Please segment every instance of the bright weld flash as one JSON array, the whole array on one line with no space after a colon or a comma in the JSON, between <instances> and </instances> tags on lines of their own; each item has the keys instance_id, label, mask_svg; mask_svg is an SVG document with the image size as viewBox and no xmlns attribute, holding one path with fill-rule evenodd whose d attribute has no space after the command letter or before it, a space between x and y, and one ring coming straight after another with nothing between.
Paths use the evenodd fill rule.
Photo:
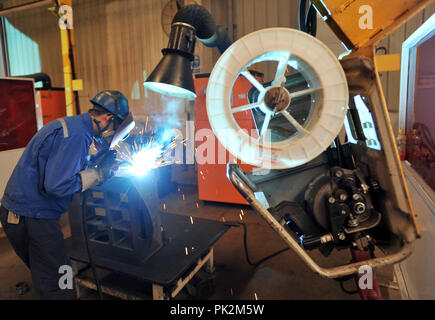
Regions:
<instances>
[{"instance_id":1,"label":"bright weld flash","mask_svg":"<svg viewBox=\"0 0 435 320\"><path fill-rule=\"evenodd\" d=\"M132 174L138 177L144 176L152 169L156 167L156 161L161 155L163 151L163 146L156 146L154 147L146 148L142 149L136 153L132 156L132 160L130 165L127 170Z\"/></svg>"}]
</instances>

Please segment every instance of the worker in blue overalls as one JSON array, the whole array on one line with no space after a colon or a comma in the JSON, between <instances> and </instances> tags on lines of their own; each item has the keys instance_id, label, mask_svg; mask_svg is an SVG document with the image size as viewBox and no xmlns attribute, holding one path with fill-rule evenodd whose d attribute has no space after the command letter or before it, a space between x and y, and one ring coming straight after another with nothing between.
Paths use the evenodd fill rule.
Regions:
<instances>
[{"instance_id":1,"label":"worker in blue overalls","mask_svg":"<svg viewBox=\"0 0 435 320\"><path fill-rule=\"evenodd\" d=\"M59 222L60 217L64 213L74 194L102 183L112 176L110 168L101 167L87 168L87 159L91 142L103 149L107 149L114 134L114 128L121 126L121 122L132 120L126 97L120 92L107 90L98 94L91 100L92 106L88 113L59 119L46 124L31 140L24 151L9 180L1 201L0 214L0 221L9 240L16 253L30 269L35 292L40 299L76 299L75 287L61 288L59 279L64 274L59 271L62 266L71 266L66 250L64 239Z\"/></svg>"}]
</instances>

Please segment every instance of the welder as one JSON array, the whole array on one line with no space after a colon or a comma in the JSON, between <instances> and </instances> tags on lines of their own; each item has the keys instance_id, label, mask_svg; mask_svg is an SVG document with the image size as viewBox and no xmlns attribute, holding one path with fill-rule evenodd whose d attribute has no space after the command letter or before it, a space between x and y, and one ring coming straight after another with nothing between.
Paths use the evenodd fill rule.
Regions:
<instances>
[{"instance_id":1,"label":"welder","mask_svg":"<svg viewBox=\"0 0 435 320\"><path fill-rule=\"evenodd\" d=\"M33 285L36 295L41 299L76 299L75 286L60 286L59 281L63 274L62 270L66 270L71 264L67 255L64 239L59 220L65 212L74 194L103 183L113 175L111 166L88 167L88 155L92 141L103 153L108 148L117 128L123 126L123 122L132 119L126 97L118 91L106 90L96 95L91 101L92 105L88 113L57 119L47 124L34 136L25 149L9 180L1 201L0 214L0 221L9 240L16 253L31 271Z\"/></svg>"}]
</instances>

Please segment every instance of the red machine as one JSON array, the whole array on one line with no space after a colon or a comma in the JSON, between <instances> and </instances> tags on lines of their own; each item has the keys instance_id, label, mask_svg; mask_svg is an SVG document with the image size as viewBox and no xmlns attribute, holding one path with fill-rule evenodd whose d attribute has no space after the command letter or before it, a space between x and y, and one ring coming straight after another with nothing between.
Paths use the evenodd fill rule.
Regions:
<instances>
[{"instance_id":1,"label":"red machine","mask_svg":"<svg viewBox=\"0 0 435 320\"><path fill-rule=\"evenodd\" d=\"M239 193L232 185L226 176L226 171L227 163L231 160L237 160L237 162L245 172L253 171L253 166L241 164L241 161L229 153L219 142L213 134L211 128L207 115L206 104L206 90L209 78L209 74L200 74L195 77L194 82L197 96L195 104L196 113L195 124L195 137L202 134L202 129L208 129L211 136L205 137L201 140L196 142L197 157L198 187L199 200L222 202L228 203L247 204L246 200ZM248 104L248 100L247 93L253 85L245 78L241 76L235 81L233 92L233 106L240 106ZM250 111L235 113L235 119L243 129L251 130L256 128ZM202 145L210 140L214 141L215 150L214 159L213 163L208 162L204 163L197 156L201 157ZM204 152L202 156L206 157L208 153ZM210 154L207 159L213 158Z\"/></svg>"},{"instance_id":2,"label":"red machine","mask_svg":"<svg viewBox=\"0 0 435 320\"><path fill-rule=\"evenodd\" d=\"M56 119L66 116L65 92L63 88L52 88L48 89L36 89L36 98L37 102L41 107L44 125L49 122Z\"/></svg>"},{"instance_id":3,"label":"red machine","mask_svg":"<svg viewBox=\"0 0 435 320\"><path fill-rule=\"evenodd\" d=\"M35 100L34 83L32 79L16 78L0 78L0 112L3 120L0 124L0 151L22 148L24 148L33 136L38 130L37 116L36 112L38 111L35 107Z\"/></svg>"}]
</instances>

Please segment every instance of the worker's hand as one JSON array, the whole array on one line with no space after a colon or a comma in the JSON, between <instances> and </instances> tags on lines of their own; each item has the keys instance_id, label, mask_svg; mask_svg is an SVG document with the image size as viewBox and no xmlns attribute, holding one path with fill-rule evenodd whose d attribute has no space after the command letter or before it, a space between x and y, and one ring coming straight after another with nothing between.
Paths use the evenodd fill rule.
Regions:
<instances>
[{"instance_id":1,"label":"worker's hand","mask_svg":"<svg viewBox=\"0 0 435 320\"><path fill-rule=\"evenodd\" d=\"M108 180L114 175L115 171L112 167L101 167L100 169L99 167L101 178L101 180L100 184L101 184Z\"/></svg>"},{"instance_id":2,"label":"worker's hand","mask_svg":"<svg viewBox=\"0 0 435 320\"><path fill-rule=\"evenodd\" d=\"M101 166L103 167L99 167L81 171L79 174L81 176L82 186L82 192L86 190L95 186L100 185L109 179L114 175L115 171L112 167L107 166Z\"/></svg>"}]
</instances>

